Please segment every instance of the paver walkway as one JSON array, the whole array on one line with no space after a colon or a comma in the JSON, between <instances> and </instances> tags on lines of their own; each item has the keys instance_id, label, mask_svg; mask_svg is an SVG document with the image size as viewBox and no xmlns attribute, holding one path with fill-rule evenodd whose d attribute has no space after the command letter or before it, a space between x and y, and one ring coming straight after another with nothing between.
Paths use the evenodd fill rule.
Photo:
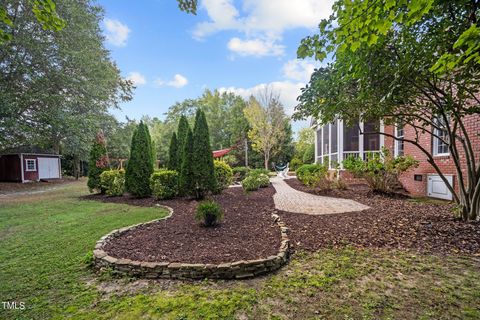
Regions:
<instances>
[{"instance_id":1,"label":"paver walkway","mask_svg":"<svg viewBox=\"0 0 480 320\"><path fill-rule=\"evenodd\" d=\"M275 207L280 210L294 213L298 213L314 215L318 215L339 213L359 211L369 209L369 207L353 200L314 195L296 190L291 187L282 179L278 177L275 177L271 179L272 184L276 190L274 197Z\"/></svg>"}]
</instances>

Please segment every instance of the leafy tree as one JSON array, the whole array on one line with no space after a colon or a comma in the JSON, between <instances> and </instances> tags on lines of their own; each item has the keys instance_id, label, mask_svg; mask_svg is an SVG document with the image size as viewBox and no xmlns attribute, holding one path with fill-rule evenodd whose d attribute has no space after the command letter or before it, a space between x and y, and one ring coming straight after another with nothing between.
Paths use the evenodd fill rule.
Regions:
<instances>
[{"instance_id":1,"label":"leafy tree","mask_svg":"<svg viewBox=\"0 0 480 320\"><path fill-rule=\"evenodd\" d=\"M298 52L300 57L312 55L319 59L324 58L327 52L333 52L335 60L331 65L317 70L300 97L295 117L317 116L324 125L338 117L351 124L361 119L368 120L383 119L386 124L395 124L412 127L416 135L412 138L400 139L417 147L424 155L446 184L460 208L461 215L464 220L475 220L480 214L480 160L474 149L476 134L466 130L465 122L478 117L480 110L478 95L480 67L476 57L480 53L471 51L479 42L474 45L470 42L477 37L471 33L478 29L477 17L479 13L478 3L469 1L361 1L337 1L331 19L320 22L320 33L303 40ZM438 166L432 150L424 145L421 140L422 134L429 134L448 146L449 153L456 169L457 191L447 180ZM456 59L452 62L448 57L453 54ZM398 140L395 136L383 132L387 136Z\"/></svg>"},{"instance_id":2,"label":"leafy tree","mask_svg":"<svg viewBox=\"0 0 480 320\"><path fill-rule=\"evenodd\" d=\"M97 134L90 152L90 157L88 165L88 178L87 185L91 193L95 190L100 191L101 193L105 192L101 186L101 182L100 175L109 168L109 162L107 154L105 138L101 129Z\"/></svg>"},{"instance_id":3,"label":"leafy tree","mask_svg":"<svg viewBox=\"0 0 480 320\"><path fill-rule=\"evenodd\" d=\"M217 187L217 182L215 177L213 157L212 151L211 149L208 125L203 111L199 109L196 114L193 135L193 161L192 166L194 182L194 194L197 199L200 199L204 197L206 193L215 191Z\"/></svg>"},{"instance_id":4,"label":"leafy tree","mask_svg":"<svg viewBox=\"0 0 480 320\"><path fill-rule=\"evenodd\" d=\"M295 145L295 156L300 159L302 159L306 151L313 146L314 148L314 140L315 142L314 131L310 128L302 128L298 133L298 140Z\"/></svg>"},{"instance_id":5,"label":"leafy tree","mask_svg":"<svg viewBox=\"0 0 480 320\"><path fill-rule=\"evenodd\" d=\"M188 132L190 129L187 118L186 117L182 115L179 120L177 132L177 139L178 143L177 154L177 167L178 165L177 171L181 172L183 164L185 147L186 139L187 141Z\"/></svg>"},{"instance_id":6,"label":"leafy tree","mask_svg":"<svg viewBox=\"0 0 480 320\"><path fill-rule=\"evenodd\" d=\"M179 177L179 193L182 195L193 195L194 190L195 186L194 180L193 165L193 159L194 143L192 130L187 126L187 137L183 146L183 153L181 169Z\"/></svg>"},{"instance_id":7,"label":"leafy tree","mask_svg":"<svg viewBox=\"0 0 480 320\"><path fill-rule=\"evenodd\" d=\"M178 157L178 144L176 136L176 135L175 131L172 135L170 142L169 151L168 169L171 170L177 170L179 166L178 163L179 162Z\"/></svg>"},{"instance_id":8,"label":"leafy tree","mask_svg":"<svg viewBox=\"0 0 480 320\"><path fill-rule=\"evenodd\" d=\"M2 103L0 110L0 148L30 143L71 155L77 163L87 159L91 146L91 138L101 128L108 134L106 126L112 124L108 109L117 107L119 102L131 98L131 83L122 79L120 72L111 60L108 52L103 45L103 37L99 24L103 18L101 8L93 5L88 1L65 0L54 10L66 21L66 25L61 31L44 30L30 10L29 0L7 1L8 13L15 17L11 32L15 35L12 40L0 44L0 71L3 75L0 79L0 99Z\"/></svg>"},{"instance_id":9,"label":"leafy tree","mask_svg":"<svg viewBox=\"0 0 480 320\"><path fill-rule=\"evenodd\" d=\"M125 177L125 187L128 192L137 197L145 197L151 195L150 182L150 177L153 172L153 167L151 141L148 128L141 120L134 133L132 139L130 156L126 170Z\"/></svg>"},{"instance_id":10,"label":"leafy tree","mask_svg":"<svg viewBox=\"0 0 480 320\"><path fill-rule=\"evenodd\" d=\"M252 148L257 151L262 153L264 161L265 170L269 168L270 158L274 149L284 137L285 120L286 116L283 107L278 99L278 95L276 95L267 88L261 95L259 98L260 102L252 96L249 101L248 106L244 109L245 116L249 123L251 128L248 132L248 136L252 142Z\"/></svg>"},{"instance_id":11,"label":"leafy tree","mask_svg":"<svg viewBox=\"0 0 480 320\"><path fill-rule=\"evenodd\" d=\"M65 26L65 20L60 18L56 10L55 2L51 0L32 0L24 2L25 9L33 12L37 21L41 25L44 30L48 30L57 31L62 30ZM3 25L0 31L0 44L12 40L13 36L14 23L16 16L10 16L8 11L13 9L12 7L19 4L12 1L7 2L4 7L0 7L0 21Z\"/></svg>"}]
</instances>

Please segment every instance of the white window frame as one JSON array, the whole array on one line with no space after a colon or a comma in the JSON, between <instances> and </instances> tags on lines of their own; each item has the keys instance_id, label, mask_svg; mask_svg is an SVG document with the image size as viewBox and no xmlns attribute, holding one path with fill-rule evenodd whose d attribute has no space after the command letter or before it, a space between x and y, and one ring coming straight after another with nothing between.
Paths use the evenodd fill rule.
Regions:
<instances>
[{"instance_id":1,"label":"white window frame","mask_svg":"<svg viewBox=\"0 0 480 320\"><path fill-rule=\"evenodd\" d=\"M37 168L36 159L25 159L25 171L30 172L36 172L37 170ZM30 169L29 166L29 162L32 163L33 163L33 169Z\"/></svg>"},{"instance_id":2,"label":"white window frame","mask_svg":"<svg viewBox=\"0 0 480 320\"><path fill-rule=\"evenodd\" d=\"M437 136L440 136L439 131L448 131L446 130L442 130L435 127L433 127L433 131L434 135L432 137L432 152L433 156L437 157L446 156L450 156L450 151L447 147L448 152L439 153L438 151L440 143L442 143L443 144ZM434 119L434 123L435 123L440 120L438 119L440 118L436 118Z\"/></svg>"},{"instance_id":3,"label":"white window frame","mask_svg":"<svg viewBox=\"0 0 480 320\"><path fill-rule=\"evenodd\" d=\"M398 157L399 155L399 147L401 142L403 142L403 156L405 153L405 144L404 140L402 141L395 139L394 142L394 157ZM404 126L402 127L403 135L401 136L398 135L398 131L399 127L400 126L396 125L394 127L394 135L396 138L400 138L404 139L405 137L405 128Z\"/></svg>"}]
</instances>

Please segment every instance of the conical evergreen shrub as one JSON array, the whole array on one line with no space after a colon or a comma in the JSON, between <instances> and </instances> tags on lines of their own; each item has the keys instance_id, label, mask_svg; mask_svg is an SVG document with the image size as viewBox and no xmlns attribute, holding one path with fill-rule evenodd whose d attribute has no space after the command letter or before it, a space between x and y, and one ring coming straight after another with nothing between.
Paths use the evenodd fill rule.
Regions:
<instances>
[{"instance_id":1,"label":"conical evergreen shrub","mask_svg":"<svg viewBox=\"0 0 480 320\"><path fill-rule=\"evenodd\" d=\"M172 135L170 142L169 149L169 157L168 161L167 166L169 170L177 170L178 168L178 143L176 134L175 131Z\"/></svg>"},{"instance_id":2,"label":"conical evergreen shrub","mask_svg":"<svg viewBox=\"0 0 480 320\"><path fill-rule=\"evenodd\" d=\"M193 134L190 128L188 126L187 130L187 134L186 139L184 144L183 157L179 179L179 191L181 195L195 195L193 194L195 183L194 185L193 166L192 168L193 160Z\"/></svg>"},{"instance_id":3,"label":"conical evergreen shrub","mask_svg":"<svg viewBox=\"0 0 480 320\"><path fill-rule=\"evenodd\" d=\"M100 177L101 173L109 168L109 160L107 154L106 143L104 135L101 129L97 134L92 146L89 159L88 166L88 180L87 185L90 191L90 192L97 191L104 193L104 190L102 190Z\"/></svg>"},{"instance_id":4,"label":"conical evergreen shrub","mask_svg":"<svg viewBox=\"0 0 480 320\"><path fill-rule=\"evenodd\" d=\"M202 199L207 193L216 191L217 182L215 177L213 156L210 143L210 139L208 126L204 112L202 110L198 109L196 113L195 124L193 134L193 160L192 164L194 183L194 194L197 199Z\"/></svg>"},{"instance_id":5,"label":"conical evergreen shrub","mask_svg":"<svg viewBox=\"0 0 480 320\"><path fill-rule=\"evenodd\" d=\"M141 121L134 133L132 139L130 155L125 175L125 185L127 192L137 197L146 197L151 194L150 183L150 177L153 172L153 162L151 140L147 126Z\"/></svg>"},{"instance_id":6,"label":"conical evergreen shrub","mask_svg":"<svg viewBox=\"0 0 480 320\"><path fill-rule=\"evenodd\" d=\"M190 128L186 116L182 115L180 118L177 131L177 145L178 143L177 152L177 166L176 170L180 173L183 162L183 159L184 145L187 138L188 130L190 130Z\"/></svg>"}]
</instances>

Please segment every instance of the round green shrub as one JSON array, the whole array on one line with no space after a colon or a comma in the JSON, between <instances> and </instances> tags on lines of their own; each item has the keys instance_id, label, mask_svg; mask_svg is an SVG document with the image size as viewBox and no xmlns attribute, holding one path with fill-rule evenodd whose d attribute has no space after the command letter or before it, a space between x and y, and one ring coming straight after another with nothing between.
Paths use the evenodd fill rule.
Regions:
<instances>
[{"instance_id":1,"label":"round green shrub","mask_svg":"<svg viewBox=\"0 0 480 320\"><path fill-rule=\"evenodd\" d=\"M208 227L212 226L216 224L223 219L223 211L219 204L212 200L207 200L200 203L197 208L195 216L196 220L203 221L203 224Z\"/></svg>"},{"instance_id":2,"label":"round green shrub","mask_svg":"<svg viewBox=\"0 0 480 320\"><path fill-rule=\"evenodd\" d=\"M215 175L217 182L217 188L218 188L217 192L219 192L227 187L232 184L233 180L233 171L231 167L225 162L223 161L215 160L214 163L214 169Z\"/></svg>"},{"instance_id":3,"label":"round green shrub","mask_svg":"<svg viewBox=\"0 0 480 320\"><path fill-rule=\"evenodd\" d=\"M248 176L244 179L243 179L241 183L244 190L244 191L248 192L249 191L254 191L259 189L260 187L260 182L258 178L254 176Z\"/></svg>"},{"instance_id":4,"label":"round green shrub","mask_svg":"<svg viewBox=\"0 0 480 320\"><path fill-rule=\"evenodd\" d=\"M238 167L236 167L232 168L233 173L235 181L242 181L247 175L250 170L248 167L240 166Z\"/></svg>"},{"instance_id":5,"label":"round green shrub","mask_svg":"<svg viewBox=\"0 0 480 320\"><path fill-rule=\"evenodd\" d=\"M296 170L296 174L299 181L306 185L310 187L314 187L318 185L321 181L321 180L326 178L326 175L328 171L327 167L320 164L306 164L301 166Z\"/></svg>"},{"instance_id":6,"label":"round green shrub","mask_svg":"<svg viewBox=\"0 0 480 320\"><path fill-rule=\"evenodd\" d=\"M125 188L125 170L108 170L100 173L100 180L101 188L107 195L112 196L120 196L124 194Z\"/></svg>"},{"instance_id":7,"label":"round green shrub","mask_svg":"<svg viewBox=\"0 0 480 320\"><path fill-rule=\"evenodd\" d=\"M261 188L268 187L270 183L269 176L262 173L256 177L256 178Z\"/></svg>"},{"instance_id":8,"label":"round green shrub","mask_svg":"<svg viewBox=\"0 0 480 320\"><path fill-rule=\"evenodd\" d=\"M259 168L257 169L253 169L248 172L247 176L257 176L261 174L264 174L268 176L270 172L269 170L263 168Z\"/></svg>"},{"instance_id":9,"label":"round green shrub","mask_svg":"<svg viewBox=\"0 0 480 320\"><path fill-rule=\"evenodd\" d=\"M178 175L177 171L173 170L158 170L153 173L150 178L150 187L154 196L158 199L170 199L174 197L178 194Z\"/></svg>"}]
</instances>

